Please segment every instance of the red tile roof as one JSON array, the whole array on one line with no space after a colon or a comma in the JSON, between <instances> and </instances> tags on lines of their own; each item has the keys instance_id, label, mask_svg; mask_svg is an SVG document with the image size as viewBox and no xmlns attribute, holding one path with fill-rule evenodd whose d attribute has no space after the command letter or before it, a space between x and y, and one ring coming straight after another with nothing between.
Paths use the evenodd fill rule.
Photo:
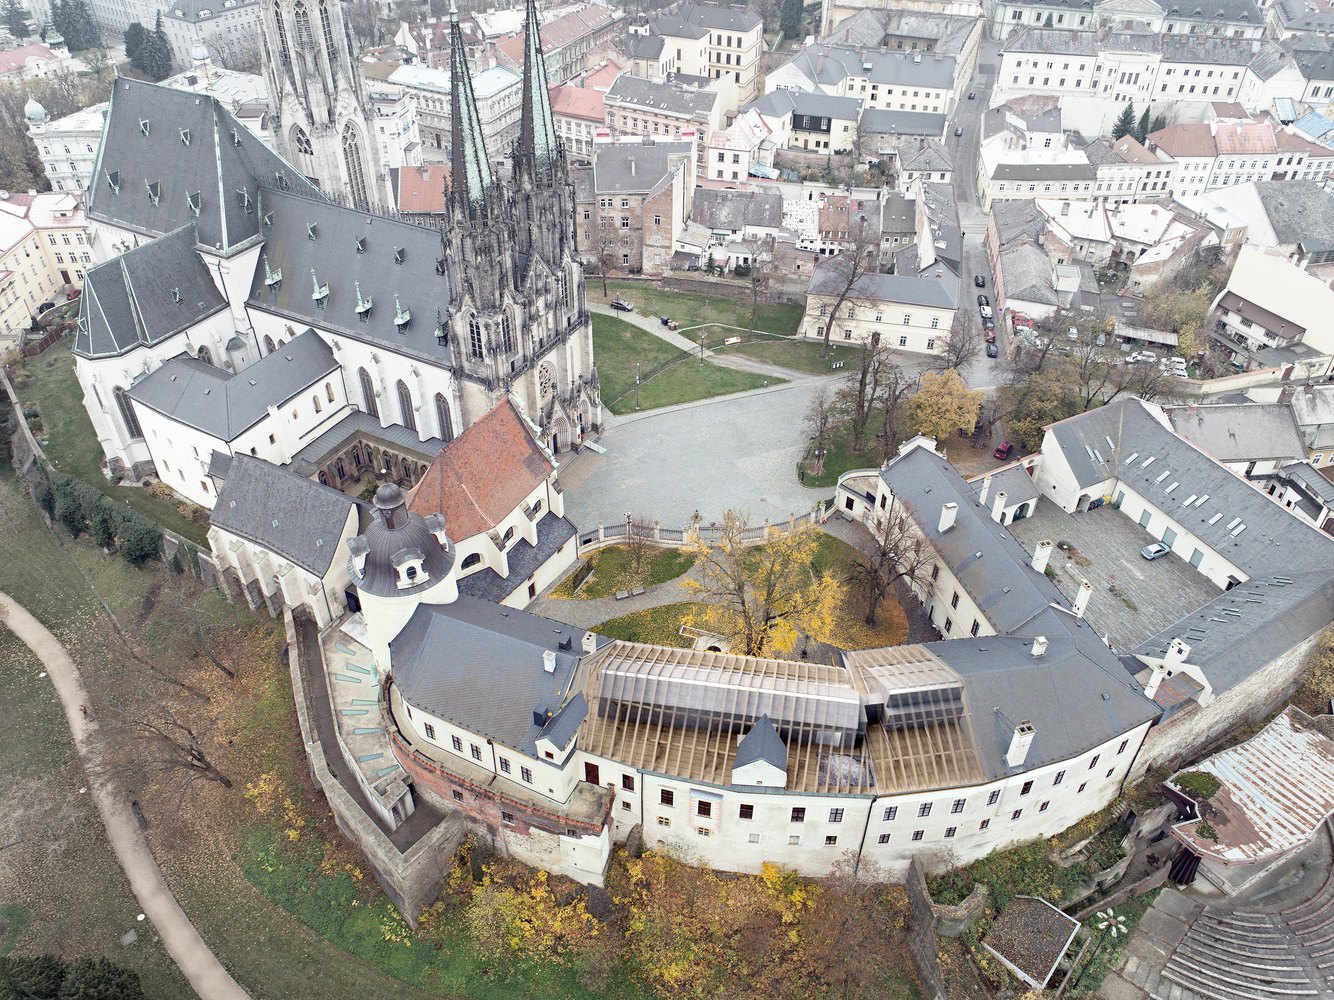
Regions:
<instances>
[{"instance_id":1,"label":"red tile roof","mask_svg":"<svg viewBox=\"0 0 1334 1000\"><path fill-rule=\"evenodd\" d=\"M396 168L398 177L398 211L406 213L441 213L447 211L448 168L443 165L424 165Z\"/></svg>"},{"instance_id":2,"label":"red tile roof","mask_svg":"<svg viewBox=\"0 0 1334 1000\"><path fill-rule=\"evenodd\" d=\"M425 516L435 512L444 516L450 537L458 541L492 529L511 513L556 468L534 440L512 402L506 398L439 452L422 481L409 493L409 511Z\"/></svg>"},{"instance_id":3,"label":"red tile roof","mask_svg":"<svg viewBox=\"0 0 1334 1000\"><path fill-rule=\"evenodd\" d=\"M565 85L551 88L550 92L553 114L589 120L602 124L604 117L604 92L596 90Z\"/></svg>"},{"instance_id":4,"label":"red tile roof","mask_svg":"<svg viewBox=\"0 0 1334 1000\"><path fill-rule=\"evenodd\" d=\"M1217 155L1217 147L1209 124L1178 124L1148 135L1148 140L1175 158L1186 157L1212 157Z\"/></svg>"}]
</instances>

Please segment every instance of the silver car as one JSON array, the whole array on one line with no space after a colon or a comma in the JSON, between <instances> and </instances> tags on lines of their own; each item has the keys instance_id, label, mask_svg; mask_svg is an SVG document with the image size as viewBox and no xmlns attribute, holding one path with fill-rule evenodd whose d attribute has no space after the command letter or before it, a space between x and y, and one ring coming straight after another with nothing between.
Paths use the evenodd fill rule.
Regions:
<instances>
[{"instance_id":1,"label":"silver car","mask_svg":"<svg viewBox=\"0 0 1334 1000\"><path fill-rule=\"evenodd\" d=\"M1141 554L1144 559L1151 561L1167 555L1171 552L1171 548L1166 544L1162 542L1155 542L1141 549Z\"/></svg>"}]
</instances>

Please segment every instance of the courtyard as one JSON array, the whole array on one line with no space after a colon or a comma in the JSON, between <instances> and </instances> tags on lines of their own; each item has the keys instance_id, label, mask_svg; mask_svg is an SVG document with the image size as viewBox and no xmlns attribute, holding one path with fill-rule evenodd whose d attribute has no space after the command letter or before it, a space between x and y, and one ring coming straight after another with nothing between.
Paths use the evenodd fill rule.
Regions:
<instances>
[{"instance_id":1,"label":"courtyard","mask_svg":"<svg viewBox=\"0 0 1334 1000\"><path fill-rule=\"evenodd\" d=\"M1072 601L1082 580L1087 579L1094 588L1085 617L1107 639L1114 651L1125 652L1201 607L1221 591L1175 553L1149 562L1140 555L1140 549L1156 539L1112 507L1071 515L1046 498L1040 498L1033 516L1012 523L1010 530L1030 553L1043 538L1071 549L1054 548L1049 567L1056 572L1054 580L1065 597Z\"/></svg>"}]
</instances>

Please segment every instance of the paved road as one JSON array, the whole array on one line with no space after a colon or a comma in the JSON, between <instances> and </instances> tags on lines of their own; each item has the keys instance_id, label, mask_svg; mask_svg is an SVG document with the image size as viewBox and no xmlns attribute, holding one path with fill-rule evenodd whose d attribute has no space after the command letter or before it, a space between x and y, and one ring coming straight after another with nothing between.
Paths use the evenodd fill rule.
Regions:
<instances>
[{"instance_id":1,"label":"paved road","mask_svg":"<svg viewBox=\"0 0 1334 1000\"><path fill-rule=\"evenodd\" d=\"M89 779L90 793L106 828L108 838L138 900L170 954L197 993L205 1000L248 1000L248 994L228 975L175 900L131 811L127 796L113 784ZM95 753L99 737L97 723L83 717L79 708L90 701L74 663L54 636L24 608L7 595L0 593L6 624L39 657L60 698L81 760L86 764Z\"/></svg>"}]
</instances>

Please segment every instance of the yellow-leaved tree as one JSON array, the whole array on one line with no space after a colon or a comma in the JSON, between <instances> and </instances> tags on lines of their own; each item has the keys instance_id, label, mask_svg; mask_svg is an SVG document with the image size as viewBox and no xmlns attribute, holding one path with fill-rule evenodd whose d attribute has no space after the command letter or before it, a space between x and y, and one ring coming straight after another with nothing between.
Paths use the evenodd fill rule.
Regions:
<instances>
[{"instance_id":1,"label":"yellow-leaved tree","mask_svg":"<svg viewBox=\"0 0 1334 1000\"><path fill-rule=\"evenodd\" d=\"M698 573L682 581L701 608L689 617L687 624L730 640L733 652L751 656L789 654L795 649L802 633L825 633L830 628L841 590L839 582L827 573L816 573L812 567L818 552L820 532L811 524L759 546L746 537L748 514L730 509L712 538L696 546Z\"/></svg>"},{"instance_id":2,"label":"yellow-leaved tree","mask_svg":"<svg viewBox=\"0 0 1334 1000\"><path fill-rule=\"evenodd\" d=\"M986 393L982 390L970 390L956 369L948 369L938 374L931 372L922 373L920 390L907 401L906 414L909 426L916 432L933 438L943 444L956 430L968 436L973 433Z\"/></svg>"}]
</instances>

